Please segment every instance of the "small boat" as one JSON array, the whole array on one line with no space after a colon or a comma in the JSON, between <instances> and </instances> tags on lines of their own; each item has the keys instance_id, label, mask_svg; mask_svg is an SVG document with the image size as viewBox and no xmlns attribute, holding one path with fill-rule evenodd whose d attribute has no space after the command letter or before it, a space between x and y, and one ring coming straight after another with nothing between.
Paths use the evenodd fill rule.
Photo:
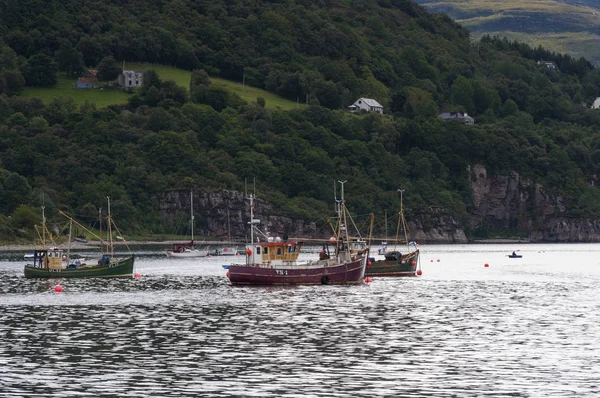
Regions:
<instances>
[{"instance_id":1,"label":"small boat","mask_svg":"<svg viewBox=\"0 0 600 398\"><path fill-rule=\"evenodd\" d=\"M342 186L342 198L338 206L338 222L335 236L330 241L336 245L335 252L331 255L324 254L317 260L299 262L298 258L304 243L290 240L286 236L273 238L258 229L259 219L254 219L253 206L254 195L250 194L250 243L246 247L245 260L244 264L230 264L226 275L233 285L281 285L354 284L363 283L364 274L368 255L367 246L361 252L351 253L347 229L348 215L343 196L343 184ZM264 238L256 243L254 232Z\"/></svg>"},{"instance_id":2,"label":"small boat","mask_svg":"<svg viewBox=\"0 0 600 398\"><path fill-rule=\"evenodd\" d=\"M73 240L77 242L84 243L88 243L88 240L85 235L79 235L81 236L74 237Z\"/></svg>"},{"instance_id":3,"label":"small boat","mask_svg":"<svg viewBox=\"0 0 600 398\"><path fill-rule=\"evenodd\" d=\"M193 201L193 191L190 191L190 214L191 236L191 242L175 243L173 248L166 251L166 255L169 257L180 258L184 258L205 257L209 255L209 251L208 248L204 249L198 249L194 247L194 224Z\"/></svg>"},{"instance_id":4,"label":"small boat","mask_svg":"<svg viewBox=\"0 0 600 398\"><path fill-rule=\"evenodd\" d=\"M521 258L524 256L515 253L514 251L513 253L507 256L507 257L512 258Z\"/></svg>"},{"instance_id":5,"label":"small boat","mask_svg":"<svg viewBox=\"0 0 600 398\"><path fill-rule=\"evenodd\" d=\"M217 249L214 251L215 255L224 256L233 256L238 255L238 248L236 247L222 247L224 248Z\"/></svg>"},{"instance_id":6,"label":"small boat","mask_svg":"<svg viewBox=\"0 0 600 398\"><path fill-rule=\"evenodd\" d=\"M115 258L112 243L112 227L114 223L111 217L109 199L108 210L108 242L104 240L90 231L87 232L97 237L102 242L102 247L107 249L96 264L87 264L79 258L71 261L70 249L72 224L85 228L63 212L58 212L69 219L69 237L67 249L46 246L46 239L53 240L52 235L48 230L45 223L44 206L42 206L42 225L40 229L36 228L42 244L40 249L34 250L31 263L24 266L24 274L26 278L76 278L99 277L133 277L134 265L134 254L121 258Z\"/></svg>"},{"instance_id":7,"label":"small boat","mask_svg":"<svg viewBox=\"0 0 600 398\"><path fill-rule=\"evenodd\" d=\"M419 259L419 251L418 246L415 241L408 242L408 226L403 211L403 203L402 192L404 191L399 190L401 194L400 207L398 214L398 225L393 249L387 249L384 254L384 259L370 258L368 264L365 274L369 277L376 276L393 277L417 276L422 274ZM406 249L403 254L399 248L399 244L406 245ZM404 240L400 241L400 235L402 231Z\"/></svg>"}]
</instances>

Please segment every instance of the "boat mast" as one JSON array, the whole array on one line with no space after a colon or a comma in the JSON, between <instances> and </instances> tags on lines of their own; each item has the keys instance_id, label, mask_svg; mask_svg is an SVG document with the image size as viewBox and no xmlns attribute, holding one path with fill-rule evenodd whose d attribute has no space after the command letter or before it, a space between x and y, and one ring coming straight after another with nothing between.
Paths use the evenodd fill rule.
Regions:
<instances>
[{"instance_id":1,"label":"boat mast","mask_svg":"<svg viewBox=\"0 0 600 398\"><path fill-rule=\"evenodd\" d=\"M72 227L73 223L71 219L69 222L69 229L68 242L66 258L67 260L67 266L69 266L70 260L70 254L72 235Z\"/></svg>"},{"instance_id":2,"label":"boat mast","mask_svg":"<svg viewBox=\"0 0 600 398\"><path fill-rule=\"evenodd\" d=\"M408 246L408 235L407 226L403 211L403 192L406 190L397 189L398 192L400 192L400 209L398 215L398 224L395 242L395 245L394 250L396 250L396 245L399 244L399 236L400 228L402 228L404 236L404 240Z\"/></svg>"},{"instance_id":3,"label":"boat mast","mask_svg":"<svg viewBox=\"0 0 600 398\"><path fill-rule=\"evenodd\" d=\"M254 229L256 224L260 224L260 219L254 219L254 204L253 204L255 196L254 194L250 194L248 198L250 201L250 221L247 223L250 224L250 242L246 248L251 250L251 254L248 256L247 254L247 264L256 264L256 255L255 251L256 247L254 243Z\"/></svg>"},{"instance_id":4,"label":"boat mast","mask_svg":"<svg viewBox=\"0 0 600 398\"><path fill-rule=\"evenodd\" d=\"M190 190L190 206L191 210L190 214L191 230L191 237L192 247L194 243L194 223L193 204L193 192L194 191Z\"/></svg>"},{"instance_id":5,"label":"boat mast","mask_svg":"<svg viewBox=\"0 0 600 398\"><path fill-rule=\"evenodd\" d=\"M344 184L348 181L346 180L342 181L338 181L341 186L341 197L338 204L338 209L340 220L340 228L338 234L338 242L340 237L342 240L342 245L339 250L345 250L349 247L347 226L347 222L345 202L344 193Z\"/></svg>"},{"instance_id":6,"label":"boat mast","mask_svg":"<svg viewBox=\"0 0 600 398\"><path fill-rule=\"evenodd\" d=\"M107 213L108 211L107 220L108 225L107 228L107 237L109 241L110 247L110 256L114 258L114 252L112 234L112 223L111 216L110 201L110 197L106 196L108 204L108 208Z\"/></svg>"},{"instance_id":7,"label":"boat mast","mask_svg":"<svg viewBox=\"0 0 600 398\"><path fill-rule=\"evenodd\" d=\"M46 239L45 235L46 231L46 225L45 210L45 206L43 203L41 207L42 211L42 249L46 250Z\"/></svg>"},{"instance_id":8,"label":"boat mast","mask_svg":"<svg viewBox=\"0 0 600 398\"><path fill-rule=\"evenodd\" d=\"M99 209L99 233L101 249L102 255L104 252L104 245L102 235L102 219L101 212L102 208L100 206Z\"/></svg>"}]
</instances>

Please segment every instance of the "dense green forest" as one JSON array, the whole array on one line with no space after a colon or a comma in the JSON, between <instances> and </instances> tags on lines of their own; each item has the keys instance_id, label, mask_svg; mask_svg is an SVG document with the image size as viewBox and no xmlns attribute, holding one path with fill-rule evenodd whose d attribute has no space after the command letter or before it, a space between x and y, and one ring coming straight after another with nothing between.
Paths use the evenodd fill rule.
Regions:
<instances>
[{"instance_id":1,"label":"dense green forest","mask_svg":"<svg viewBox=\"0 0 600 398\"><path fill-rule=\"evenodd\" d=\"M410 0L294 1L90 1L0 0L0 155L0 239L28 238L33 223L38 222L42 196L50 215L60 208L86 219L95 218L107 195L111 197L114 214L129 233L161 233L171 228L158 217L157 198L170 189L243 190L245 179L256 179L261 197L273 204L279 213L312 220L321 218L332 198L332 180L345 179L351 208L358 213L390 211L398 206L397 188L405 188L407 213L432 205L460 219L468 232L471 197L469 165L482 162L490 173L506 174L513 170L564 197L569 217L600 217L600 191L596 187L600 161L600 113L587 107L600 93L600 72L586 61L494 37L471 42L468 31L443 14L430 14ZM80 106L66 96L46 104L37 99L18 96L24 86L53 86L58 72L78 76L86 67L97 68L111 78L122 61L162 63L194 71L189 87L181 87L150 70L144 74L144 87L134 94L127 105L98 108L90 102ZM292 111L267 110L261 97L251 104L209 81L216 76L263 88L295 101L307 101L310 106ZM345 108L359 97L375 98L385 106L385 115L371 113L351 114ZM475 117L475 126L445 121L436 116L443 111L464 111ZM556 62L560 70L550 70L536 63L540 59Z\"/></svg>"}]
</instances>

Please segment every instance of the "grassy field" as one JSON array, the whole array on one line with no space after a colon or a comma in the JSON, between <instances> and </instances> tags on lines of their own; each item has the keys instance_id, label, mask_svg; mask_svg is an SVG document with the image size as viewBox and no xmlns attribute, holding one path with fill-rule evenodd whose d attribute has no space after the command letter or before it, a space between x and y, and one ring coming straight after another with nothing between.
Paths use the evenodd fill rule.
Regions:
<instances>
[{"instance_id":1,"label":"grassy field","mask_svg":"<svg viewBox=\"0 0 600 398\"><path fill-rule=\"evenodd\" d=\"M285 99L267 91L253 87L243 86L241 82L235 82L223 79L211 77L210 79L212 84L226 88L227 90L235 93L248 102L255 102L259 96L265 99L267 108L274 108L278 107L285 110L295 109L298 105L300 107L304 105L303 103L297 105L296 102ZM157 72L162 80L174 80L178 85L189 88L191 72L167 66L151 64L139 64L131 63L124 65L126 69L140 70L153 69Z\"/></svg>"},{"instance_id":2,"label":"grassy field","mask_svg":"<svg viewBox=\"0 0 600 398\"><path fill-rule=\"evenodd\" d=\"M76 88L76 79L67 77L60 73L57 77L57 83L54 87L42 88L25 88L21 94L24 97L40 97L45 104L49 104L52 100L58 97L65 96L73 97L78 105L80 105L87 101L95 103L97 107L105 107L109 105L126 103L130 95L118 90L98 89L80 89Z\"/></svg>"},{"instance_id":3,"label":"grassy field","mask_svg":"<svg viewBox=\"0 0 600 398\"><path fill-rule=\"evenodd\" d=\"M79 106L86 101L95 103L98 108L116 104L123 104L127 102L130 95L121 91L108 89L76 89L76 79L59 73L56 86L45 88L25 88L20 96L27 97L40 97L46 105L54 99L63 96L73 97ZM286 110L294 109L305 105L285 99L267 91L248 86L244 87L241 83L211 77L212 84L223 87L229 91L236 93L248 102L255 102L258 97L265 98L266 108L280 108ZM173 80L179 85L189 89L191 72L163 65L137 64L131 63L125 65L126 69L141 70L154 69L162 80Z\"/></svg>"}]
</instances>

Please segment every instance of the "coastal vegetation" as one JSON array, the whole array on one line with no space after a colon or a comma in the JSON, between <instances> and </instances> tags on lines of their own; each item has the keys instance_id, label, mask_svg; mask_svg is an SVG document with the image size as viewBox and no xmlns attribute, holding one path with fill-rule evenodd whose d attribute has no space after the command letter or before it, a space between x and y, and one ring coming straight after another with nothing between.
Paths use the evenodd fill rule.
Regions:
<instances>
[{"instance_id":1,"label":"coastal vegetation","mask_svg":"<svg viewBox=\"0 0 600 398\"><path fill-rule=\"evenodd\" d=\"M173 189L244 190L246 179L256 179L260 196L271 203L279 214L314 221L329 212L333 180L348 180L346 190L355 193L349 206L357 215L399 208L398 188L404 189L407 218L424 208L435 208L460 220L467 233L484 238L494 230L469 231L470 211L473 205L470 165L483 163L491 174L508 174L513 170L562 198L569 217L599 217L600 112L588 108L600 91L600 73L589 61L486 35L474 47L468 31L443 14L431 14L409 0L314 3L296 2L132 1L127 4L54 0L5 3L0 28L0 240L29 239L43 202L50 217L60 209L89 222L96 219L105 197L110 195L112 209L126 233L167 233L173 229L158 214L157 201L161 194ZM65 83L88 68L96 68L110 56L114 63L146 68L143 87L130 93L115 91L114 97L80 99ZM347 107L360 97L375 98L385 107L385 113L348 113ZM438 118L441 111L463 111L476 118L473 126ZM42 86L64 91L62 96L44 98ZM556 63L555 71L536 62L541 59Z\"/></svg>"}]
</instances>

